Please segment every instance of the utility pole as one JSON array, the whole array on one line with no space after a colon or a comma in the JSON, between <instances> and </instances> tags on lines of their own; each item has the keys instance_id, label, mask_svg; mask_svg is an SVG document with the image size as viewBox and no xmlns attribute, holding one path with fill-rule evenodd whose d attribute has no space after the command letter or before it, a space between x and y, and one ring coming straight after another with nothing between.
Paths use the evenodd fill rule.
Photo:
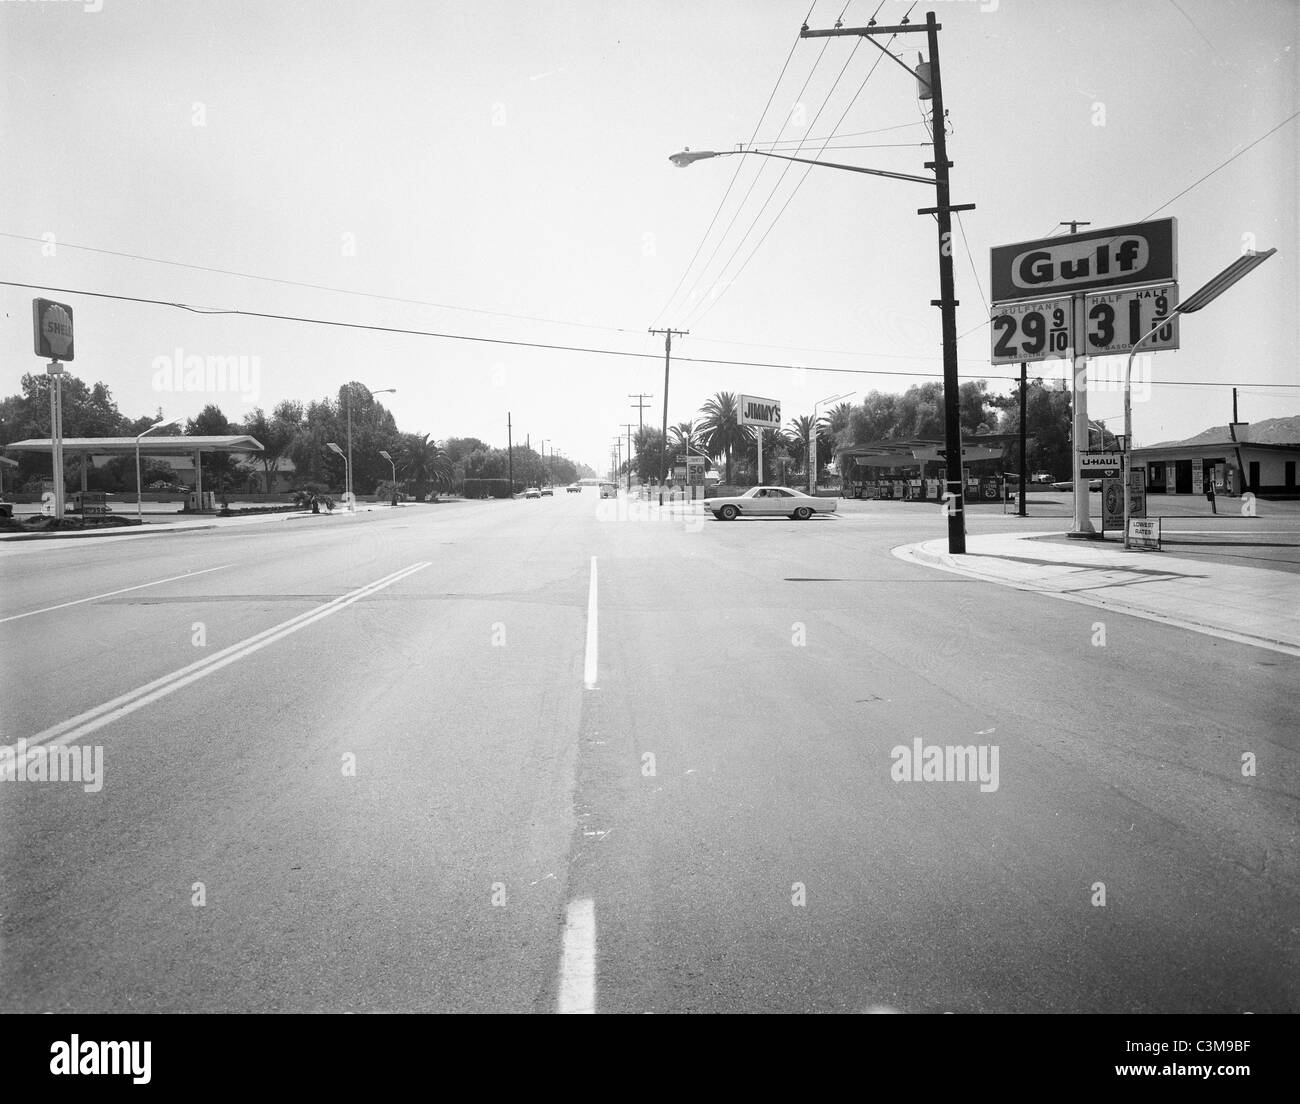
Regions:
<instances>
[{"instance_id":1,"label":"utility pole","mask_svg":"<svg viewBox=\"0 0 1300 1104\"><path fill-rule=\"evenodd\" d=\"M805 24L800 37L831 37L845 35L864 37L888 57L915 77L920 98L931 100L935 160L924 164L935 172L936 207L918 209L918 213L936 216L939 251L940 298L930 302L941 309L945 415L945 445L946 479L945 509L948 519L948 550L950 554L964 554L966 550L957 350L955 285L952 254L951 216L953 212L974 209L974 204L951 204L950 197L949 163L946 150L946 117L943 105L938 42L938 31L942 28L930 11L923 26L908 24L810 31ZM917 33L923 31L928 35L929 60L914 70L875 40L873 36Z\"/></svg>"},{"instance_id":2,"label":"utility pole","mask_svg":"<svg viewBox=\"0 0 1300 1104\"><path fill-rule=\"evenodd\" d=\"M1090 221L1070 220L1064 220L1059 223L1060 226L1069 226L1071 235L1078 233L1078 227L1091 225Z\"/></svg>"},{"instance_id":3,"label":"utility pole","mask_svg":"<svg viewBox=\"0 0 1300 1104\"><path fill-rule=\"evenodd\" d=\"M632 446L631 433L633 426L631 423L622 423L621 426L626 429L628 468L626 486L628 495L630 496L631 486L631 472Z\"/></svg>"},{"instance_id":4,"label":"utility pole","mask_svg":"<svg viewBox=\"0 0 1300 1104\"><path fill-rule=\"evenodd\" d=\"M514 494L513 473L512 425L510 412L508 411L507 419L508 425L508 465L509 491L512 499Z\"/></svg>"},{"instance_id":5,"label":"utility pole","mask_svg":"<svg viewBox=\"0 0 1300 1104\"><path fill-rule=\"evenodd\" d=\"M671 356L671 344L673 335L686 336L690 331L678 331L671 328L661 330L652 328L647 331L652 334L664 334L666 338L665 347L665 366L662 427L662 439L661 443L663 471L660 483L659 504L663 506L663 484L668 474L667 441L667 414L669 390L669 379Z\"/></svg>"},{"instance_id":6,"label":"utility pole","mask_svg":"<svg viewBox=\"0 0 1300 1104\"><path fill-rule=\"evenodd\" d=\"M637 408L639 413L639 427L642 434L644 430L644 418L643 414L644 410L649 404L644 402L645 399L655 397L651 394L643 393L639 393L634 395L629 394L628 397L638 399L637 403L631 404Z\"/></svg>"},{"instance_id":7,"label":"utility pole","mask_svg":"<svg viewBox=\"0 0 1300 1104\"><path fill-rule=\"evenodd\" d=\"M1232 420L1235 425L1238 421L1238 388L1234 386L1232 390L1233 414Z\"/></svg>"}]
</instances>

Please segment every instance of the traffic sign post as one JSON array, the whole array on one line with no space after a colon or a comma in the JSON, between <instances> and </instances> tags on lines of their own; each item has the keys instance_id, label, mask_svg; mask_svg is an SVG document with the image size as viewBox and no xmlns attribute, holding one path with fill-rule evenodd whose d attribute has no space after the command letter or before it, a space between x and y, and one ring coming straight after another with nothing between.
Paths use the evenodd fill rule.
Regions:
<instances>
[{"instance_id":1,"label":"traffic sign post","mask_svg":"<svg viewBox=\"0 0 1300 1104\"><path fill-rule=\"evenodd\" d=\"M764 428L780 429L781 420L781 408L778 400L740 395L739 425L754 426L757 443L757 481L760 485L764 482L763 473L763 448L762 433Z\"/></svg>"},{"instance_id":2,"label":"traffic sign post","mask_svg":"<svg viewBox=\"0 0 1300 1104\"><path fill-rule=\"evenodd\" d=\"M62 422L61 379L64 372L63 361L73 361L75 355L73 313L71 306L38 298L33 300L34 347L37 356L48 360L47 374L50 378L51 434L51 446L55 517L60 520L64 517L65 499Z\"/></svg>"}]
</instances>

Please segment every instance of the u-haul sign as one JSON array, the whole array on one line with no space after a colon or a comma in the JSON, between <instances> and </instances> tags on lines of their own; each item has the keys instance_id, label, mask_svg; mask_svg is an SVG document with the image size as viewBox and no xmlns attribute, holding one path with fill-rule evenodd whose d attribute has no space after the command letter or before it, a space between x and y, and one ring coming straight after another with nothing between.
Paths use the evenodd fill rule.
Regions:
<instances>
[{"instance_id":1,"label":"u-haul sign","mask_svg":"<svg viewBox=\"0 0 1300 1104\"><path fill-rule=\"evenodd\" d=\"M1169 218L996 247L991 250L991 300L996 303L1064 295L1090 290L1176 281L1176 219Z\"/></svg>"},{"instance_id":2,"label":"u-haul sign","mask_svg":"<svg viewBox=\"0 0 1300 1104\"><path fill-rule=\"evenodd\" d=\"M750 426L760 426L766 428L779 428L781 424L781 408L778 400L741 395L739 424Z\"/></svg>"}]
</instances>

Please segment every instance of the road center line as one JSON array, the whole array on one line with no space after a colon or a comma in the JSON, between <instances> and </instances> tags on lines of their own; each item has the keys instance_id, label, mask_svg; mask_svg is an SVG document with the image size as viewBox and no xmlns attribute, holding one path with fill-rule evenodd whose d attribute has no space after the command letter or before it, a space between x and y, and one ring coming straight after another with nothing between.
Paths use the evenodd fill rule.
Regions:
<instances>
[{"instance_id":1,"label":"road center line","mask_svg":"<svg viewBox=\"0 0 1300 1104\"><path fill-rule=\"evenodd\" d=\"M49 728L27 739L28 751L38 745L66 744L170 694L293 633L399 581L429 566L430 562L419 562L307 611L200 660ZM13 748L9 763L16 767L17 749Z\"/></svg>"},{"instance_id":2,"label":"road center line","mask_svg":"<svg viewBox=\"0 0 1300 1104\"><path fill-rule=\"evenodd\" d=\"M597 679L597 641L598 637L597 618L597 559L592 555L591 560L587 616L587 624L584 669L584 679L585 689L594 690Z\"/></svg>"},{"instance_id":3,"label":"road center line","mask_svg":"<svg viewBox=\"0 0 1300 1104\"><path fill-rule=\"evenodd\" d=\"M559 992L557 1010L558 1014L593 1014L595 1010L596 971L595 967L596 945L594 902L590 897L571 901L567 906L559 976Z\"/></svg>"},{"instance_id":4,"label":"road center line","mask_svg":"<svg viewBox=\"0 0 1300 1104\"><path fill-rule=\"evenodd\" d=\"M178 580L192 578L215 571L225 569L235 565L220 565L220 566L193 572L100 594L14 615L0 619L0 624L93 601Z\"/></svg>"}]
</instances>

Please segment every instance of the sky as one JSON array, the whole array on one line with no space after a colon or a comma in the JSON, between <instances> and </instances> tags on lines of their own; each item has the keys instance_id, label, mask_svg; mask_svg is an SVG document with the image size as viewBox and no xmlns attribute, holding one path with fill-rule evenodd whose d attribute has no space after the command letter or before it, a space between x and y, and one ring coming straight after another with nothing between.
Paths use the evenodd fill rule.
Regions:
<instances>
[{"instance_id":1,"label":"sky","mask_svg":"<svg viewBox=\"0 0 1300 1104\"><path fill-rule=\"evenodd\" d=\"M1070 218L1104 227L1175 216L1183 299L1250 247L1279 252L1214 304L1181 320L1181 348L1152 355L1133 397L1136 444L1182 438L1231 419L1231 386L1239 386L1242 422L1300 413L1298 2L1286 0L856 0L610 0L565 3L476 0L137 2L122 0L0 0L0 144L8 163L0 189L0 280L34 287L0 286L0 394L16 394L23 373L44 370L32 347L31 299L40 295L74 307L77 375L107 383L125 414L188 418L215 401L232 421L286 398L324 398L352 378L378 391L403 430L505 443L508 414L516 437L601 468L645 392L649 425L663 417L663 339L647 329L676 327L667 416L674 425L721 389L780 400L787 420L834 394L894 391L942 377L937 251L930 185L741 155L672 166L676 150L756 148L920 176L932 154L913 78L861 36L799 40L801 21L816 29L937 17L954 202L977 204L960 217L955 247L960 372L1006 394L1016 367L990 364L990 248L1055 235ZM238 381L189 380L173 369L191 357L248 357ZM1089 396L1089 415L1119 425L1123 396L1104 384ZM911 65L926 48L924 33L878 40ZM349 324L344 326L180 309L131 299ZM1095 378L1114 380L1120 357L1091 362Z\"/></svg>"}]
</instances>

